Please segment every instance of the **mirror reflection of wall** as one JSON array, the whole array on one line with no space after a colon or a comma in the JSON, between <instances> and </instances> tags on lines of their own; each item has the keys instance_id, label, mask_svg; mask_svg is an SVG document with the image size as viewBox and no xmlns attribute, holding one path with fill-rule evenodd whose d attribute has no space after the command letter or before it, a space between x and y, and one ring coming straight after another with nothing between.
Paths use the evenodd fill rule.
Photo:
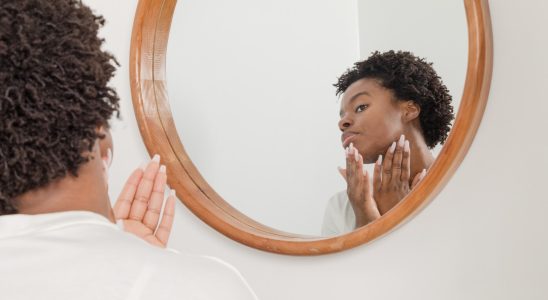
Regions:
<instances>
[{"instance_id":1,"label":"mirror reflection of wall","mask_svg":"<svg viewBox=\"0 0 548 300\"><path fill-rule=\"evenodd\" d=\"M453 107L457 113L465 81L468 53L467 27L463 1L451 0L447 1L427 0L415 0L411 1L395 0L376 1L372 0L358 0L360 59L365 59L374 51L402 50L409 51L433 63L434 68L445 84L453 97ZM433 151L435 155L442 149L439 145Z\"/></svg>"},{"instance_id":2,"label":"mirror reflection of wall","mask_svg":"<svg viewBox=\"0 0 548 300\"><path fill-rule=\"evenodd\" d=\"M338 126L340 104L332 85L340 75L356 61L366 59L373 50L408 50L432 62L453 96L457 109L465 77L467 55L466 22L462 1L362 1L339 0L325 1L282 1L270 2L244 1L187 0L178 2L172 24L168 49L167 75L170 103L178 131L189 155L207 181L228 203L255 220L277 229L302 234L319 235L327 201L333 194L347 188L336 167L345 163ZM239 178L238 185L230 184L226 178Z\"/></svg>"}]
</instances>

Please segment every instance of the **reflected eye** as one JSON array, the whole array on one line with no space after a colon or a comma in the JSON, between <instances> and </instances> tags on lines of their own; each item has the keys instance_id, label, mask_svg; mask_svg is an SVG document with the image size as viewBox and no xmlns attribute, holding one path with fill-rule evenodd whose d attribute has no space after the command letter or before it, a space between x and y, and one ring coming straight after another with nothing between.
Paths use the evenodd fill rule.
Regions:
<instances>
[{"instance_id":1,"label":"reflected eye","mask_svg":"<svg viewBox=\"0 0 548 300\"><path fill-rule=\"evenodd\" d=\"M355 110L356 114L357 113L364 111L368 106L364 104L357 106Z\"/></svg>"}]
</instances>

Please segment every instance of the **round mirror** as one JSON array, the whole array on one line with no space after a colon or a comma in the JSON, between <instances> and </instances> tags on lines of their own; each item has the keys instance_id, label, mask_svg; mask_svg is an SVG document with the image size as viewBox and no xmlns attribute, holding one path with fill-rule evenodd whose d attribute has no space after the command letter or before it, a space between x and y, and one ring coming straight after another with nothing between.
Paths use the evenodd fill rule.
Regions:
<instances>
[{"instance_id":1,"label":"round mirror","mask_svg":"<svg viewBox=\"0 0 548 300\"><path fill-rule=\"evenodd\" d=\"M249 1L150 1L140 0L134 26L131 61L132 89L136 113L149 152L161 154L167 166L172 185L183 202L202 219L229 237L263 250L289 254L319 254L337 251L366 242L389 231L430 200L449 178L464 156L479 124L486 100L491 70L491 41L486 1L322 1L279 1L272 3ZM456 119L445 146L430 147L431 156L439 158L430 167L427 176L400 203L366 226L353 231L353 227L334 232L325 231L331 204L336 195L346 194L346 181L337 170L337 166L345 166L347 160L341 137L344 97L337 97L334 85L342 74L356 62L366 60L375 50L384 53L389 50L407 51L431 64L451 94ZM373 173L374 164L364 165Z\"/></svg>"}]
</instances>

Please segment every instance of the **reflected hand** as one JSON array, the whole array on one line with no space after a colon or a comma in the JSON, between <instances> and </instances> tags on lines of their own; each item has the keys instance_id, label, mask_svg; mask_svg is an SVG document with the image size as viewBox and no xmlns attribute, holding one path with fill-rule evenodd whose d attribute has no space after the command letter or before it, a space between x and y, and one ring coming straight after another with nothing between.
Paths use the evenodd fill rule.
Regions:
<instances>
[{"instance_id":1,"label":"reflected hand","mask_svg":"<svg viewBox=\"0 0 548 300\"><path fill-rule=\"evenodd\" d=\"M114 215L117 220L123 220L124 230L134 234L152 244L164 248L167 244L173 223L175 204L175 196L172 190L169 196L168 195L162 217L160 216L162 205L164 201L164 190L166 186L167 178L165 166L159 166L159 156L155 156L154 159L149 162L144 170L140 168L135 170L128 179L123 189L114 206Z\"/></svg>"},{"instance_id":2,"label":"reflected hand","mask_svg":"<svg viewBox=\"0 0 548 300\"><path fill-rule=\"evenodd\" d=\"M375 164L374 173L373 185L375 200L382 216L401 201L418 183L426 175L426 169L415 176L410 186L409 182L410 174L410 149L409 142L403 134L397 143L393 143L386 152L384 162L381 155Z\"/></svg>"},{"instance_id":3,"label":"reflected hand","mask_svg":"<svg viewBox=\"0 0 548 300\"><path fill-rule=\"evenodd\" d=\"M345 178L347 182L347 194L355 214L356 218L355 228L363 226L379 218L381 215L377 207L377 203L373 197L372 189L368 172L363 170L363 158L353 146L351 143L346 152L346 167Z\"/></svg>"}]
</instances>

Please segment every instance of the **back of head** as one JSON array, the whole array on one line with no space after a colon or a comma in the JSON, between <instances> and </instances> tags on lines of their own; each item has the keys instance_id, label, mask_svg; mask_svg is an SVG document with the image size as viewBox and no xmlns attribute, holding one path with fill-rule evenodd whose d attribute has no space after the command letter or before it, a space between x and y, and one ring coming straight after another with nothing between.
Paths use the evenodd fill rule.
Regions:
<instances>
[{"instance_id":1,"label":"back of head","mask_svg":"<svg viewBox=\"0 0 548 300\"><path fill-rule=\"evenodd\" d=\"M0 215L17 213L17 196L67 176L77 176L79 167L90 159L83 154L91 150L96 140L102 137L96 128L108 125L108 121L114 112L118 112L119 99L114 89L107 85L114 72L116 63L112 55L100 49L103 41L97 36L98 30L104 23L103 17L94 15L90 9L77 0L1 0L0 5Z\"/></svg>"}]
</instances>

